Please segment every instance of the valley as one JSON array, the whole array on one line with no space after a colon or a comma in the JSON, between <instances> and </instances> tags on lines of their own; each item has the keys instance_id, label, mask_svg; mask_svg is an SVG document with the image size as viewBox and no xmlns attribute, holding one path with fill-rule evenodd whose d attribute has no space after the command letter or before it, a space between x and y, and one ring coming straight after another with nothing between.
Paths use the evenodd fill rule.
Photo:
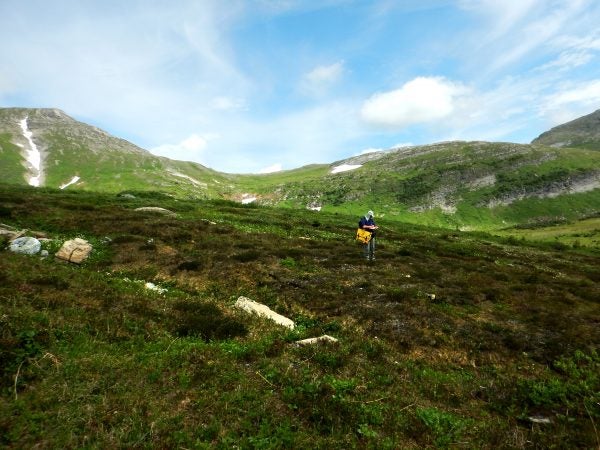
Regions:
<instances>
[{"instance_id":1,"label":"valley","mask_svg":"<svg viewBox=\"0 0 600 450\"><path fill-rule=\"evenodd\" d=\"M565 146L565 127L545 134L543 143L451 142L400 148L264 175L220 173L198 164L161 158L54 109L0 108L0 344L0 446L8 448L110 448L114 447L249 448L552 448L593 448L599 444L600 404L600 305L600 154L591 143L595 134L586 132L584 145ZM368 208L374 210L379 227L375 261L364 261L355 237L356 223ZM294 322L291 329L235 308L241 296L257 302ZM54 257L64 241L82 239L93 247L89 258L77 265ZM15 236L38 237L43 254L23 255L7 250ZM298 341L327 336L325 342L304 346Z\"/></svg>"}]
</instances>

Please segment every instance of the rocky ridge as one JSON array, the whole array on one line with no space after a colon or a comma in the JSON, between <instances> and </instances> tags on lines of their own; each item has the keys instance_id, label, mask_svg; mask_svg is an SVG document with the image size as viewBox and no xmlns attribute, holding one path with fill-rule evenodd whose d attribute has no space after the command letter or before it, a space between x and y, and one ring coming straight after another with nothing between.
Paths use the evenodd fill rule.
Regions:
<instances>
[{"instance_id":1,"label":"rocky ridge","mask_svg":"<svg viewBox=\"0 0 600 450\"><path fill-rule=\"evenodd\" d=\"M550 130L543 133L538 137L532 141L532 143L546 145L558 148L567 147L582 147L591 149L600 150L600 109L592 113L569 122L555 127Z\"/></svg>"}]
</instances>

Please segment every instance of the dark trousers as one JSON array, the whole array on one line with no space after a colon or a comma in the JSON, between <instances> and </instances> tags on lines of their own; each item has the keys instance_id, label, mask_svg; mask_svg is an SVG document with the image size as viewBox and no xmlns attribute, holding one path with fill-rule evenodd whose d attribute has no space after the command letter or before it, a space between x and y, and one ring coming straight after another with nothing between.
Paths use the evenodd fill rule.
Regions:
<instances>
[{"instance_id":1,"label":"dark trousers","mask_svg":"<svg viewBox=\"0 0 600 450\"><path fill-rule=\"evenodd\" d=\"M368 243L363 245L364 249L364 255L366 259L371 260L376 259L374 258L375 244L375 239L373 236Z\"/></svg>"}]
</instances>

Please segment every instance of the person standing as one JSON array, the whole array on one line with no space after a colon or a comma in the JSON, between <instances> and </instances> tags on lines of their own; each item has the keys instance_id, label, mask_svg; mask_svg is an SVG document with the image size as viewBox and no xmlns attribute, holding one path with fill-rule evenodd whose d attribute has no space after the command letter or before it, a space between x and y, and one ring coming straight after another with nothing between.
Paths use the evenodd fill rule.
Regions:
<instances>
[{"instance_id":1,"label":"person standing","mask_svg":"<svg viewBox=\"0 0 600 450\"><path fill-rule=\"evenodd\" d=\"M360 219L358 227L371 233L371 239L365 244L363 244L364 248L364 255L366 260L374 261L375 259L374 253L375 249L375 231L379 227L375 224L374 217L374 213L370 210L365 216Z\"/></svg>"}]
</instances>

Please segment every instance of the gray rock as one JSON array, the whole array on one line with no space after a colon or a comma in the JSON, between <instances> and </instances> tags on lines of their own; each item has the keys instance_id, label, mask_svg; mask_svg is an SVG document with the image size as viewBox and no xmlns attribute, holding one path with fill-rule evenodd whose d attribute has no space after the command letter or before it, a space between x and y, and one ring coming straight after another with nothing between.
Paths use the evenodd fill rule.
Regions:
<instances>
[{"instance_id":1,"label":"gray rock","mask_svg":"<svg viewBox=\"0 0 600 450\"><path fill-rule=\"evenodd\" d=\"M173 217L177 216L177 214L167 209L159 207L139 207L141 208L136 208L135 211L144 212L148 212L161 214Z\"/></svg>"},{"instance_id":2,"label":"gray rock","mask_svg":"<svg viewBox=\"0 0 600 450\"><path fill-rule=\"evenodd\" d=\"M40 254L40 256L44 258L48 256L49 254L50 253L46 250L42 250Z\"/></svg>"},{"instance_id":3,"label":"gray rock","mask_svg":"<svg viewBox=\"0 0 600 450\"><path fill-rule=\"evenodd\" d=\"M38 239L31 237L20 237L13 240L9 247L10 251L17 253L30 255L34 255L41 251L41 243Z\"/></svg>"}]
</instances>

